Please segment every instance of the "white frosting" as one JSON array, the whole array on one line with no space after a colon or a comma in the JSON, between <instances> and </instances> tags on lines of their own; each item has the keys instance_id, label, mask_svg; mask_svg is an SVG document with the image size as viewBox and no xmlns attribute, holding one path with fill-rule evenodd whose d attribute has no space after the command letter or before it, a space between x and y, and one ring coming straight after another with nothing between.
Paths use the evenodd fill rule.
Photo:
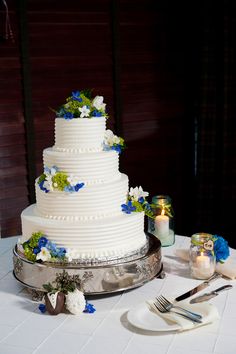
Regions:
<instances>
[{"instance_id":1,"label":"white frosting","mask_svg":"<svg viewBox=\"0 0 236 354\"><path fill-rule=\"evenodd\" d=\"M106 117L99 117L97 118L91 118L75 119L67 120L63 118L56 118L55 123L55 149L62 149L70 151L95 151L102 150L102 146L104 138L106 126Z\"/></svg>"},{"instance_id":2,"label":"white frosting","mask_svg":"<svg viewBox=\"0 0 236 354\"><path fill-rule=\"evenodd\" d=\"M87 153L71 152L62 152L56 151L51 148L48 148L43 151L43 158L44 166L50 167L55 166L59 167L59 171L64 171L68 174L73 174L77 176L82 183L101 183L107 181L115 180L120 178L120 174L118 170L119 154L114 151L104 151Z\"/></svg>"},{"instance_id":3,"label":"white frosting","mask_svg":"<svg viewBox=\"0 0 236 354\"><path fill-rule=\"evenodd\" d=\"M45 217L50 218L66 220L82 220L94 219L121 213L121 204L126 203L128 184L128 178L126 175L122 174L119 180L97 185L86 185L77 192L70 193L66 192L56 191L46 193L40 189L36 182L36 190L37 210L39 214Z\"/></svg>"},{"instance_id":4,"label":"white frosting","mask_svg":"<svg viewBox=\"0 0 236 354\"><path fill-rule=\"evenodd\" d=\"M107 257L114 256L123 255L143 247L146 243L146 237L144 231L144 213L138 213L127 214L121 213L115 217L112 217L100 220L89 221L76 221L72 222L47 219L38 215L36 209L35 205L31 205L23 211L21 216L22 220L22 236L21 241L23 242L29 239L33 232L41 231L51 240L56 243L59 247L63 247L77 250L77 254L78 258L86 259Z\"/></svg>"}]
</instances>

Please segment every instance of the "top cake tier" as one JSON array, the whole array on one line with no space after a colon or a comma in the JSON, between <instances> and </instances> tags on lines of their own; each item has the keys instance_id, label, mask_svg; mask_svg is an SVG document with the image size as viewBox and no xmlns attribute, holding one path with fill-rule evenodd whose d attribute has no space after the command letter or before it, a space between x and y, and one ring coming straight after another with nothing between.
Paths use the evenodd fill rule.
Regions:
<instances>
[{"instance_id":1,"label":"top cake tier","mask_svg":"<svg viewBox=\"0 0 236 354\"><path fill-rule=\"evenodd\" d=\"M103 147L103 144L106 127L106 117L99 117L97 118L92 118L74 119L68 120L60 118L55 118L55 144L53 149L60 151L72 151L76 152L101 151Z\"/></svg>"}]
</instances>

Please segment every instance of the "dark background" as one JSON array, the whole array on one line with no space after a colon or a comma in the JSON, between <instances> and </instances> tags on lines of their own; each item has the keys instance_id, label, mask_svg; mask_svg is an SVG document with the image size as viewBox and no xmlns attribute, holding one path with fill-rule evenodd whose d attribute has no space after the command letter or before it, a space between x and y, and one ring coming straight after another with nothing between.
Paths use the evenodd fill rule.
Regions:
<instances>
[{"instance_id":1,"label":"dark background","mask_svg":"<svg viewBox=\"0 0 236 354\"><path fill-rule=\"evenodd\" d=\"M174 200L176 234L189 235L200 231L220 234L227 239L232 247L236 247L235 227L236 177L236 99L236 1L204 1L114 0L66 1L44 0L7 0L10 22L14 37L14 43L5 28L6 10L4 4L0 2L0 171L0 197L1 237L21 234L20 213L26 206L34 201L34 180L42 171L42 149L53 145L54 114L48 107L57 108L74 89L94 88L94 94L103 95L110 115L107 127L126 139L127 149L120 157L120 170L129 176L131 186L141 185L150 195L167 194Z\"/></svg>"}]
</instances>

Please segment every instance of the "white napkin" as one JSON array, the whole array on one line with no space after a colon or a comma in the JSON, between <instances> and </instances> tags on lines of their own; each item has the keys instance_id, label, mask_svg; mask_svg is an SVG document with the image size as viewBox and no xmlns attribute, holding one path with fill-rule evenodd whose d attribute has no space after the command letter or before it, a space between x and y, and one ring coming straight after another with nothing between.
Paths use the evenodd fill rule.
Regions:
<instances>
[{"instance_id":1,"label":"white napkin","mask_svg":"<svg viewBox=\"0 0 236 354\"><path fill-rule=\"evenodd\" d=\"M180 327L179 331L183 331L197 328L201 326L209 324L219 319L219 314L217 308L213 305L209 303L202 303L190 304L185 301L178 302L178 306L180 306L186 309L199 314L202 315L202 323L197 323L187 319L181 316L176 314L172 311L165 313L160 313L157 309L153 304L153 300L149 300L147 303L150 310L156 314L164 319L167 323L170 322L178 324ZM173 311L181 312L178 308Z\"/></svg>"},{"instance_id":2,"label":"white napkin","mask_svg":"<svg viewBox=\"0 0 236 354\"><path fill-rule=\"evenodd\" d=\"M235 279L236 277L236 261L232 260L230 257L223 263L221 263L217 262L216 267L216 272L217 272L228 278L233 279ZM176 249L175 253L176 255L177 256L183 260L188 261L189 261L189 250L187 249Z\"/></svg>"}]
</instances>

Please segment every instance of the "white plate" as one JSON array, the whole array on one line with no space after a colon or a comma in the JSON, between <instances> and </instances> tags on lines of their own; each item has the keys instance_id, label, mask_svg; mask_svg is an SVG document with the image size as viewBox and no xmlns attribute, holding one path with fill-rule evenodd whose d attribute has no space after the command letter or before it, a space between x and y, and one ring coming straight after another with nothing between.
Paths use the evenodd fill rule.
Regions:
<instances>
[{"instance_id":1,"label":"white plate","mask_svg":"<svg viewBox=\"0 0 236 354\"><path fill-rule=\"evenodd\" d=\"M134 326L144 330L155 331L177 331L181 329L180 325L170 322L167 323L164 319L153 312L148 308L148 304L145 302L143 302L132 309L128 312L127 317L129 322Z\"/></svg>"}]
</instances>

